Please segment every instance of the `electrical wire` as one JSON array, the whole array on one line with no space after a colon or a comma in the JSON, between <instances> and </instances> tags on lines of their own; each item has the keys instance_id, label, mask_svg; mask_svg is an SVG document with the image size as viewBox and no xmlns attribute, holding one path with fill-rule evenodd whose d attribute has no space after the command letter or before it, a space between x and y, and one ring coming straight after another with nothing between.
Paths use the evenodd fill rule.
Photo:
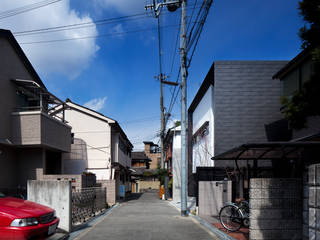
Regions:
<instances>
[{"instance_id":1,"label":"electrical wire","mask_svg":"<svg viewBox=\"0 0 320 240\"><path fill-rule=\"evenodd\" d=\"M137 13L135 14L129 15L111 18L109 18L97 20L81 23L77 23L59 26L51 27L36 29L27 30L23 31L17 31L12 33L16 36L20 36L50 33L53 32L64 31L78 29L89 27L94 27L97 25L102 25L121 22L121 23L125 21L137 20L146 18L150 18L151 17L145 14L147 13ZM168 12L166 12L162 14L168 14Z\"/></svg>"},{"instance_id":2,"label":"electrical wire","mask_svg":"<svg viewBox=\"0 0 320 240\"><path fill-rule=\"evenodd\" d=\"M45 7L52 4L62 1L63 0L47 0L43 1L27 5L13 9L6 11L0 13L0 19L2 19L10 17L23 13L27 12L44 7Z\"/></svg>"},{"instance_id":3,"label":"electrical wire","mask_svg":"<svg viewBox=\"0 0 320 240\"><path fill-rule=\"evenodd\" d=\"M189 68L197 46L200 36L210 8L212 4L213 0L204 0L199 10L193 25L188 35L188 42L187 53L192 47L192 52L189 58L188 59L187 68ZM169 106L168 117L166 120L166 124L169 119L170 115L170 114L176 101L180 88L178 90L176 94L175 92L176 88L175 88L173 93L172 93L170 102ZM197 3L197 0L196 0L193 9L190 20L188 25L188 29L189 28L192 21L194 10ZM177 79L177 83L178 82L180 73L180 68ZM200 21L197 19L201 19Z\"/></svg>"},{"instance_id":4,"label":"electrical wire","mask_svg":"<svg viewBox=\"0 0 320 240\"><path fill-rule=\"evenodd\" d=\"M205 9L203 13L200 21L196 23L195 21L194 25L198 24L198 26L196 30L196 36L195 34L192 41L191 39L191 45L193 44L193 45L193 49L191 54L189 58L188 59L187 68L189 68L191 64L192 59L194 55L196 47L200 38L203 28L209 12L210 8L212 4L213 0L208 0L203 1L206 2ZM195 40L195 44L194 45L193 43ZM190 33L190 37L191 35L193 33ZM191 48L191 46L189 47Z\"/></svg>"},{"instance_id":5,"label":"electrical wire","mask_svg":"<svg viewBox=\"0 0 320 240\"><path fill-rule=\"evenodd\" d=\"M88 36L69 38L59 39L47 40L28 42L19 42L19 44L26 44L24 45L31 44L51 43L70 41L75 40L79 40L95 38L108 37L126 35L124 34L129 34L141 32L150 31L156 30L158 28L148 28L144 29L140 29L129 31L118 32L118 33L101 34L93 36ZM175 27L178 25L166 25L161 27L162 29Z\"/></svg>"},{"instance_id":6,"label":"electrical wire","mask_svg":"<svg viewBox=\"0 0 320 240\"><path fill-rule=\"evenodd\" d=\"M111 24L112 23L134 20L145 18L148 17L143 13L138 13L140 14L136 14L118 17L113 18L103 19L87 22L83 23L79 23L52 27L37 29L28 30L24 31L12 32L16 36L21 36L39 34L55 32L62 31L77 29L89 27L93 27L97 25Z\"/></svg>"}]
</instances>

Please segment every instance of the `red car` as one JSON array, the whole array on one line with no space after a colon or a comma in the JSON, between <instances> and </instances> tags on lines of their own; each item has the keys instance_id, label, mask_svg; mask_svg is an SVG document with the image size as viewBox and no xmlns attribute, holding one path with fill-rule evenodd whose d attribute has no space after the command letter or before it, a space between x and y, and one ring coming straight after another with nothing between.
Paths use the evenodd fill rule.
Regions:
<instances>
[{"instance_id":1,"label":"red car","mask_svg":"<svg viewBox=\"0 0 320 240\"><path fill-rule=\"evenodd\" d=\"M0 193L0 239L11 240L37 239L46 237L46 236L54 234L59 223L59 219L55 215L55 211L48 207L29 201L11 197L6 197L4 194Z\"/></svg>"}]
</instances>

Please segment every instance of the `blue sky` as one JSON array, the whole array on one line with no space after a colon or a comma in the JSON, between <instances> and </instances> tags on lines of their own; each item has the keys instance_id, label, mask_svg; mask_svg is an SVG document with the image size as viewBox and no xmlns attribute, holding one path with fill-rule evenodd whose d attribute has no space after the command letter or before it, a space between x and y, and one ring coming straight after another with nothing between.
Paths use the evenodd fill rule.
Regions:
<instances>
[{"instance_id":1,"label":"blue sky","mask_svg":"<svg viewBox=\"0 0 320 240\"><path fill-rule=\"evenodd\" d=\"M95 108L107 116L116 119L120 124L138 151L143 147L142 141L158 140L155 136L160 127L160 112L159 108L160 84L154 77L159 71L156 20L148 13L142 17L128 21L118 21L111 24L99 25L92 24L91 27L44 34L25 36L17 36L17 40L22 43L38 41L110 34L106 37L96 37L85 39L60 42L25 44L21 45L49 90L62 99L69 98L74 102ZM303 22L297 11L298 0L271 0L267 1L255 0L215 0L212 5L189 70L188 87L188 103L190 104L214 60L290 60L300 51L300 42L297 33ZM63 0L54 4L26 13L0 20L0 27L14 32L79 23L130 15L144 12L145 0ZM162 29L162 47L163 73L170 75L170 81L176 81L180 55L174 53L180 15L180 10L169 14L165 9L161 15L161 26L168 26ZM19 7L40 1L36 0L21 1L16 0L2 0L3 11ZM173 120L180 119L180 98L179 96L173 110ZM165 106L168 107L171 95L172 87L165 87ZM196 0L188 0L188 16L192 14L192 7ZM113 34L137 30L141 32L118 35ZM173 56L175 56L175 61L171 70ZM196 15L199 8L195 8Z\"/></svg>"}]
</instances>

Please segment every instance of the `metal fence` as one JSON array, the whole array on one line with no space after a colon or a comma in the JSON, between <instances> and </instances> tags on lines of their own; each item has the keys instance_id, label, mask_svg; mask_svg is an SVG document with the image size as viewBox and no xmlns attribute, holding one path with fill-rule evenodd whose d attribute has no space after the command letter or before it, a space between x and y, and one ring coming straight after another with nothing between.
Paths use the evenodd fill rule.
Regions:
<instances>
[{"instance_id":1,"label":"metal fence","mask_svg":"<svg viewBox=\"0 0 320 240\"><path fill-rule=\"evenodd\" d=\"M106 201L106 188L85 188L83 189L77 190L73 192L72 193L72 224L75 225L83 223L89 220L97 214L104 210L107 206Z\"/></svg>"}]
</instances>

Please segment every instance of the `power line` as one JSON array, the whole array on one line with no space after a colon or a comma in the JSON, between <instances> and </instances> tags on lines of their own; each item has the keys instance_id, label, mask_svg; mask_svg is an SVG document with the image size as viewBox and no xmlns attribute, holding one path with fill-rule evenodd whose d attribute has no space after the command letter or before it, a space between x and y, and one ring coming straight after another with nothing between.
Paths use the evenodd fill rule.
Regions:
<instances>
[{"instance_id":1,"label":"power line","mask_svg":"<svg viewBox=\"0 0 320 240\"><path fill-rule=\"evenodd\" d=\"M92 36L77 37L71 38L60 39L48 40L39 41L27 42L21 42L18 44L26 44L24 45L31 44L36 44L49 43L62 42L75 40L79 40L95 38L108 37L116 36L141 32L156 30L158 28L147 28L145 29L138 29L136 30L119 32L117 33L103 34ZM162 29L167 28L175 27L178 25L166 25L161 27Z\"/></svg>"},{"instance_id":2,"label":"power line","mask_svg":"<svg viewBox=\"0 0 320 240\"><path fill-rule=\"evenodd\" d=\"M166 119L166 123L168 121L171 115L171 112L176 101L178 94L180 90L179 88L177 92L175 95L176 89L175 87L173 93L171 91L171 98L168 110L168 119ZM175 62L175 58L177 51L177 46L179 34L179 28L178 30L175 44L175 48L173 54L171 67L170 71L170 75L172 74L173 68ZM198 0L195 0L194 4L192 8L192 12L191 15L188 25L187 29L189 30L189 28L191 24L195 9L196 9L197 4ZM178 74L176 83L178 81L180 74L180 68ZM202 7L203 3L202 5L201 3L201 9Z\"/></svg>"},{"instance_id":3,"label":"power line","mask_svg":"<svg viewBox=\"0 0 320 240\"><path fill-rule=\"evenodd\" d=\"M49 5L54 4L54 3L62 1L63 0L46 0L44 1L43 1L27 5L17 8L2 12L1 14L0 12L0 19L2 19L10 17L23 13L27 12L40 8L45 7Z\"/></svg>"},{"instance_id":4,"label":"power line","mask_svg":"<svg viewBox=\"0 0 320 240\"><path fill-rule=\"evenodd\" d=\"M205 22L210 8L212 4L213 0L204 0L200 8L193 25L188 35L188 52L192 47L192 52L188 60L187 67L187 68L190 67L191 62L202 31ZM168 121L169 117L177 98L180 88L178 90L176 94L175 93L176 89L175 87L174 91L171 96L170 105L169 103L168 119L165 120ZM196 0L193 8L190 20L188 25L188 29L192 21L193 13L195 9L196 3L197 5L197 0ZM179 77L180 73L180 69L179 71L177 81L178 82ZM193 33L194 28L195 29L195 33L193 35Z\"/></svg>"},{"instance_id":5,"label":"power line","mask_svg":"<svg viewBox=\"0 0 320 240\"><path fill-rule=\"evenodd\" d=\"M200 19L200 21L198 21L198 17L196 20L194 24L194 26L197 25L197 27L195 32L196 33L192 35L192 32L190 32L189 41L190 39L192 40L188 42L188 52L191 48L193 44L193 49L191 54L188 60L187 67L189 67L191 63L197 45L203 29L205 22L209 12L210 8L212 4L213 0L204 0L204 4L202 9L202 6L199 11L200 13L203 8L204 10ZM192 43L196 42L195 43L195 44Z\"/></svg>"},{"instance_id":6,"label":"power line","mask_svg":"<svg viewBox=\"0 0 320 240\"><path fill-rule=\"evenodd\" d=\"M104 19L97 20L83 23L80 23L65 25L53 27L44 28L40 29L35 29L23 31L14 32L12 33L16 36L21 36L38 34L49 33L53 32L70 30L83 28L96 26L97 25L112 24L110 23L121 22L131 20L133 19L131 18L136 18L133 20L144 18L146 18L145 13L140 13L138 14L130 15L112 18Z\"/></svg>"},{"instance_id":7,"label":"power line","mask_svg":"<svg viewBox=\"0 0 320 240\"><path fill-rule=\"evenodd\" d=\"M142 12L144 13L138 13L130 15L103 19L91 21L83 23L77 23L65 25L36 29L27 30L23 31L17 31L12 33L16 36L24 36L29 35L42 34L54 32L71 30L85 28L89 27L93 27L97 25L102 25L114 23L118 22L122 22L132 20L137 20L151 17L145 14L147 13ZM168 13L163 13L166 14Z\"/></svg>"}]
</instances>

